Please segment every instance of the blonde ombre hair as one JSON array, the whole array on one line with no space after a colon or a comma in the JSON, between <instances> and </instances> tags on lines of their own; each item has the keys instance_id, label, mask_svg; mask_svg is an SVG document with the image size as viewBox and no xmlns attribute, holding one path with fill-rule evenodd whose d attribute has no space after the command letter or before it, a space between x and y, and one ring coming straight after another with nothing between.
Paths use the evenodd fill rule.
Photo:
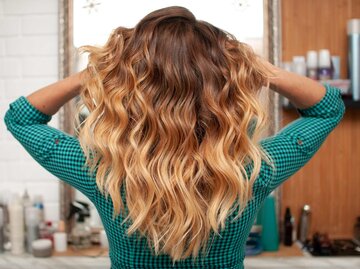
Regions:
<instances>
[{"instance_id":1,"label":"blonde ombre hair","mask_svg":"<svg viewBox=\"0 0 360 269\"><path fill-rule=\"evenodd\" d=\"M87 159L87 164L96 175L97 184L101 192L112 199L115 216L125 211L120 189L124 183L128 213L124 221L132 221L127 234L139 231L147 237L149 244L156 254L167 253L176 261L191 256L196 257L201 249L205 251L210 232L217 232L225 227L225 220L238 206L240 216L252 196L252 186L259 173L262 159L270 162L257 142L267 122L266 111L259 101L260 88L268 83L269 72L249 46L236 40L233 36L204 21L197 20L189 10L181 7L170 7L155 11L147 15L133 28L120 27L114 30L103 47L86 46L82 49L89 53L89 63L85 72L81 98L90 113L79 131L79 139ZM249 164L253 168L249 175L246 170Z\"/></svg>"}]
</instances>

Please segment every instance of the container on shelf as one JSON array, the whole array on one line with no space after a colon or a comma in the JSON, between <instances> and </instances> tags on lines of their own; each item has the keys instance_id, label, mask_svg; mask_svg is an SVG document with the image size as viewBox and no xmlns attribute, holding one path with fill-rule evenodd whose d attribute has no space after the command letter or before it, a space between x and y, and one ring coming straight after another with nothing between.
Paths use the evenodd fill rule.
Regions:
<instances>
[{"instance_id":1,"label":"container on shelf","mask_svg":"<svg viewBox=\"0 0 360 269\"><path fill-rule=\"evenodd\" d=\"M350 19L347 24L348 44L348 55L349 71L349 75L351 82L351 89L353 100L360 101L360 19Z\"/></svg>"}]
</instances>

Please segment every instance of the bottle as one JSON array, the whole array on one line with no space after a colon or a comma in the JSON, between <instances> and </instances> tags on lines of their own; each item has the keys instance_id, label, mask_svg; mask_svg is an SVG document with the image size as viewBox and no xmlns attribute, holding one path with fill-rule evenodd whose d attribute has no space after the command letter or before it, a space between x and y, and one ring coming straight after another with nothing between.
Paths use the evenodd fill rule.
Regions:
<instances>
[{"instance_id":1,"label":"bottle","mask_svg":"<svg viewBox=\"0 0 360 269\"><path fill-rule=\"evenodd\" d=\"M22 201L24 208L25 211L27 209L25 208L32 206L32 203L29 195L27 190L26 188L22 197Z\"/></svg>"},{"instance_id":2,"label":"bottle","mask_svg":"<svg viewBox=\"0 0 360 269\"><path fill-rule=\"evenodd\" d=\"M75 247L80 249L89 248L91 245L91 228L90 228L82 217L83 216L79 216L74 228L72 230L71 239L72 237L72 242Z\"/></svg>"},{"instance_id":3,"label":"bottle","mask_svg":"<svg viewBox=\"0 0 360 269\"><path fill-rule=\"evenodd\" d=\"M91 246L91 228L89 223L90 213L90 209L88 203L78 201L74 201L74 202L70 204L70 212L69 219L75 215L77 216L75 225L71 232L71 239L72 243L75 247L80 249L87 248Z\"/></svg>"},{"instance_id":4,"label":"bottle","mask_svg":"<svg viewBox=\"0 0 360 269\"><path fill-rule=\"evenodd\" d=\"M261 244L264 251L275 251L279 250L279 234L278 223L276 214L276 210L275 199L274 195L270 194L265 200L257 215L257 224L262 225L261 236Z\"/></svg>"},{"instance_id":5,"label":"bottle","mask_svg":"<svg viewBox=\"0 0 360 269\"><path fill-rule=\"evenodd\" d=\"M340 56L334 56L336 55L332 56L331 57L331 61L333 69L332 75L332 79L336 80L339 79L340 79L340 70L341 64L340 66L341 61L340 60Z\"/></svg>"},{"instance_id":6,"label":"bottle","mask_svg":"<svg viewBox=\"0 0 360 269\"><path fill-rule=\"evenodd\" d=\"M10 242L10 229L9 210L9 206L8 208L10 198L8 198L12 195L8 193L4 194L6 193L0 195L0 207L2 210L2 226L3 244L2 244L4 251L9 250L11 245ZM4 197L7 195L9 197Z\"/></svg>"},{"instance_id":7,"label":"bottle","mask_svg":"<svg viewBox=\"0 0 360 269\"><path fill-rule=\"evenodd\" d=\"M2 207L0 205L0 253L4 252L4 246L5 242L4 233L4 227L5 223L4 218L4 212Z\"/></svg>"},{"instance_id":8,"label":"bottle","mask_svg":"<svg viewBox=\"0 0 360 269\"><path fill-rule=\"evenodd\" d=\"M39 209L34 207L28 207L26 208L25 209L25 214L26 234L26 246L27 252L32 253L32 242L38 239L39 239L39 226L40 222L39 217Z\"/></svg>"},{"instance_id":9,"label":"bottle","mask_svg":"<svg viewBox=\"0 0 360 269\"><path fill-rule=\"evenodd\" d=\"M26 188L22 196L22 202L24 211L25 223L25 229L27 229L26 220L27 213L26 212L27 208L32 207L33 207L33 204L28 193L27 189ZM28 238L26 237L28 236L27 231L25 231L26 235L25 246L26 244L26 250L30 253L31 253L31 249L29 249L29 246L27 242Z\"/></svg>"},{"instance_id":10,"label":"bottle","mask_svg":"<svg viewBox=\"0 0 360 269\"><path fill-rule=\"evenodd\" d=\"M291 219L292 219L291 212L289 207L286 208L284 223L284 245L287 246L291 246L293 242L292 238L293 236L293 225Z\"/></svg>"},{"instance_id":11,"label":"bottle","mask_svg":"<svg viewBox=\"0 0 360 269\"><path fill-rule=\"evenodd\" d=\"M312 78L310 79L317 80L318 78L318 56L316 51L312 50L311 50L307 52L306 63L306 73L307 77Z\"/></svg>"},{"instance_id":12,"label":"bottle","mask_svg":"<svg viewBox=\"0 0 360 269\"><path fill-rule=\"evenodd\" d=\"M54 250L57 252L65 252L67 249L67 235L65 232L65 225L64 221L59 221L58 226L57 232L54 233Z\"/></svg>"},{"instance_id":13,"label":"bottle","mask_svg":"<svg viewBox=\"0 0 360 269\"><path fill-rule=\"evenodd\" d=\"M53 236L56 230L53 226L53 225L52 221L48 221L40 223L40 238L43 239L48 239L52 241L53 241Z\"/></svg>"},{"instance_id":14,"label":"bottle","mask_svg":"<svg viewBox=\"0 0 360 269\"><path fill-rule=\"evenodd\" d=\"M358 242L356 243L360 244L360 216L358 216L357 219L357 221L354 226L354 239Z\"/></svg>"},{"instance_id":15,"label":"bottle","mask_svg":"<svg viewBox=\"0 0 360 269\"><path fill-rule=\"evenodd\" d=\"M350 19L347 25L348 43L348 47L349 77L351 81L350 89L352 93L353 99L357 101L360 100L360 19Z\"/></svg>"},{"instance_id":16,"label":"bottle","mask_svg":"<svg viewBox=\"0 0 360 269\"><path fill-rule=\"evenodd\" d=\"M41 195L36 195L34 198L34 207L38 208L39 209L38 213L39 211L39 220L41 223L44 222L45 218L44 217L44 209L43 200Z\"/></svg>"},{"instance_id":17,"label":"bottle","mask_svg":"<svg viewBox=\"0 0 360 269\"><path fill-rule=\"evenodd\" d=\"M299 228L299 234L298 232L300 243L301 241L304 245L305 244L308 236L308 232L310 225L310 218L311 214L310 207L309 205L304 205L303 209L302 209Z\"/></svg>"},{"instance_id":18,"label":"bottle","mask_svg":"<svg viewBox=\"0 0 360 269\"><path fill-rule=\"evenodd\" d=\"M331 65L330 51L326 49L323 49L319 51L319 60L318 75L318 79L321 81L330 80L332 76Z\"/></svg>"},{"instance_id":19,"label":"bottle","mask_svg":"<svg viewBox=\"0 0 360 269\"><path fill-rule=\"evenodd\" d=\"M306 76L306 64L305 57L303 56L294 56L293 59L293 63L292 68L293 66L293 72L297 74L302 76Z\"/></svg>"},{"instance_id":20,"label":"bottle","mask_svg":"<svg viewBox=\"0 0 360 269\"><path fill-rule=\"evenodd\" d=\"M293 226L292 233L292 240L294 243L297 239L297 234L295 224L295 218L293 215L291 218L292 228Z\"/></svg>"},{"instance_id":21,"label":"bottle","mask_svg":"<svg viewBox=\"0 0 360 269\"><path fill-rule=\"evenodd\" d=\"M24 230L24 222L23 207L21 199L18 195L15 195L11 200L9 205L10 227L10 234L11 250L12 254L16 255L20 255L23 254L24 250L24 243L25 239Z\"/></svg>"}]
</instances>

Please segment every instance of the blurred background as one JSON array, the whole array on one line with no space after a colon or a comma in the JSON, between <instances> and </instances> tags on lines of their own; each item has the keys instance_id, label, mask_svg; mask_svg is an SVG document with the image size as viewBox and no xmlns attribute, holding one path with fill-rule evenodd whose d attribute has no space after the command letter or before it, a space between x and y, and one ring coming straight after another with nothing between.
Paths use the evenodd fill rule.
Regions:
<instances>
[{"instance_id":1,"label":"blurred background","mask_svg":"<svg viewBox=\"0 0 360 269\"><path fill-rule=\"evenodd\" d=\"M246 268L360 268L360 115L360 0L199 0L195 1L179 0L128 1L98 0L0 0L0 114L2 119L10 102L84 68L87 62L87 55L79 55L78 48L83 45L103 45L113 29L119 26L132 27L145 15L151 11L165 6L178 5L189 8L198 19L205 20L235 35L238 40L250 44L258 54L290 71L339 87L347 108L343 121L331 134L312 160L275 192L268 197L259 213L248 240ZM80 267L97 268L109 267L106 235L94 206L80 193L55 178L34 161L12 137L1 120L0 125L0 268L76 268ZM288 100L280 96L268 94L266 101L274 123L267 134L273 134L288 123L300 116ZM74 134L73 116L76 100L68 104L51 120L50 125Z\"/></svg>"}]
</instances>

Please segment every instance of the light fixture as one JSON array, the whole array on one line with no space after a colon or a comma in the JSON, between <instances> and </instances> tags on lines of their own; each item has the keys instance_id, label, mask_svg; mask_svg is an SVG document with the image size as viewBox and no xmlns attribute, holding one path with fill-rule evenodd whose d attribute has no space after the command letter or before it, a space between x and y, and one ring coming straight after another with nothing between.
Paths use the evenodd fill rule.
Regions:
<instances>
[{"instance_id":1,"label":"light fixture","mask_svg":"<svg viewBox=\"0 0 360 269\"><path fill-rule=\"evenodd\" d=\"M88 11L90 15L93 11L96 12L99 10L97 9L100 4L101 6L101 2L100 2L96 0L86 0L86 5L83 6L83 8L88 10Z\"/></svg>"},{"instance_id":2,"label":"light fixture","mask_svg":"<svg viewBox=\"0 0 360 269\"><path fill-rule=\"evenodd\" d=\"M235 8L242 11L248 9L246 8L250 7L250 0L233 0L232 3L234 7L235 5Z\"/></svg>"}]
</instances>

